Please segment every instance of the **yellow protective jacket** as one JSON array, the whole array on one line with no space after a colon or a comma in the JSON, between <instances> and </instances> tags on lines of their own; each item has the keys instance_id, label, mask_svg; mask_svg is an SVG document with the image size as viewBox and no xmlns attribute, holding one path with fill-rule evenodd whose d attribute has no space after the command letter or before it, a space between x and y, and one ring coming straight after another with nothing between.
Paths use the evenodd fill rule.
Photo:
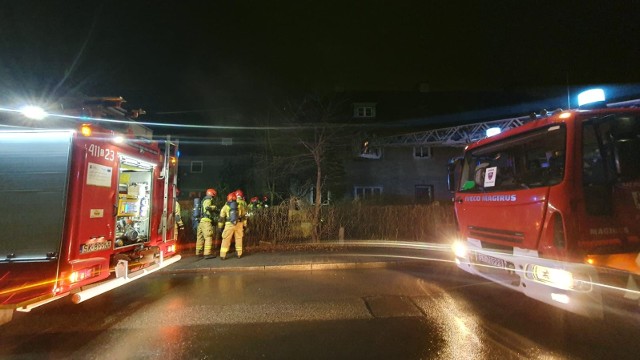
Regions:
<instances>
[{"instance_id":1,"label":"yellow protective jacket","mask_svg":"<svg viewBox=\"0 0 640 360\"><path fill-rule=\"evenodd\" d=\"M175 216L176 224L179 226L177 227L182 227L184 226L183 222L181 218L181 209L180 205L178 201L175 201L174 218Z\"/></svg>"},{"instance_id":2,"label":"yellow protective jacket","mask_svg":"<svg viewBox=\"0 0 640 360\"><path fill-rule=\"evenodd\" d=\"M201 206L202 206L202 217L201 221L207 221L209 222L213 220L214 213L216 209L216 205L212 203L214 198L207 196L203 199Z\"/></svg>"}]
</instances>

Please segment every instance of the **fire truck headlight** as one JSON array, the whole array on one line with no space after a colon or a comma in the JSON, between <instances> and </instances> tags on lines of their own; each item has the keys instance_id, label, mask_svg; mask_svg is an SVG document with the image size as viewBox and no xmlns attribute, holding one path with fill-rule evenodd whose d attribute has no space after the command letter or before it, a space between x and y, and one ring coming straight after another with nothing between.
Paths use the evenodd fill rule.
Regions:
<instances>
[{"instance_id":1,"label":"fire truck headlight","mask_svg":"<svg viewBox=\"0 0 640 360\"><path fill-rule=\"evenodd\" d=\"M465 242L459 240L455 240L452 246L452 249L456 257L462 258L466 258L467 254L467 247Z\"/></svg>"},{"instance_id":2,"label":"fire truck headlight","mask_svg":"<svg viewBox=\"0 0 640 360\"><path fill-rule=\"evenodd\" d=\"M567 290L588 291L591 289L591 283L588 276L581 274L574 274L568 271L561 269L547 267L539 265L529 265L527 268L527 277L539 282L561 289Z\"/></svg>"},{"instance_id":3,"label":"fire truck headlight","mask_svg":"<svg viewBox=\"0 0 640 360\"><path fill-rule=\"evenodd\" d=\"M20 111L25 117L36 120L40 120L44 119L48 115L46 111L40 107L36 106L25 106L20 109Z\"/></svg>"},{"instance_id":4,"label":"fire truck headlight","mask_svg":"<svg viewBox=\"0 0 640 360\"><path fill-rule=\"evenodd\" d=\"M532 265L530 272L533 277L533 279L557 288L564 289L571 289L573 282L573 278L571 273L561 269L556 269L538 265Z\"/></svg>"}]
</instances>

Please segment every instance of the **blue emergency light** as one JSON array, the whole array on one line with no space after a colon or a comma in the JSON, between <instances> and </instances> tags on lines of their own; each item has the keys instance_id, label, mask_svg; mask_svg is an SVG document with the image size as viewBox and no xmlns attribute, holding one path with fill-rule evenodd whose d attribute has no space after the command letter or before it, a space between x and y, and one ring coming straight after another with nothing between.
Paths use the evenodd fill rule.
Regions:
<instances>
[{"instance_id":1,"label":"blue emergency light","mask_svg":"<svg viewBox=\"0 0 640 360\"><path fill-rule=\"evenodd\" d=\"M578 96L578 106L580 107L587 106L591 106L595 104L603 104L605 101L605 94L603 89L597 88L595 89L591 89L581 92Z\"/></svg>"}]
</instances>

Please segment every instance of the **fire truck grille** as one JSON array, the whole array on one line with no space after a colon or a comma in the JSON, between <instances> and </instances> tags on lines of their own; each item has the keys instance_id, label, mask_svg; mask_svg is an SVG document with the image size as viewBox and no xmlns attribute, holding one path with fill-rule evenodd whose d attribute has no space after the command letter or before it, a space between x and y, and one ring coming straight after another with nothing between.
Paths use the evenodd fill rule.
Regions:
<instances>
[{"instance_id":1,"label":"fire truck grille","mask_svg":"<svg viewBox=\"0 0 640 360\"><path fill-rule=\"evenodd\" d=\"M509 242L514 243L522 243L524 239L524 234L521 232L500 229L486 228L473 226L469 226L470 236L482 240L496 240Z\"/></svg>"}]
</instances>

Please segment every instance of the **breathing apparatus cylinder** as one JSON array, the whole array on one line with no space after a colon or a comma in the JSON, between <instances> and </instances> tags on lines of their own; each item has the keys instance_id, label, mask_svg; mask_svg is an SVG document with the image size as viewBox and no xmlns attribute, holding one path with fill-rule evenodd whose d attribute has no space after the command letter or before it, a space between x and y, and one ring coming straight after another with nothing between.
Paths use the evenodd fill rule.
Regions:
<instances>
[{"instance_id":1,"label":"breathing apparatus cylinder","mask_svg":"<svg viewBox=\"0 0 640 360\"><path fill-rule=\"evenodd\" d=\"M238 221L238 205L236 201L232 201L228 203L230 209L229 212L229 222L230 222L235 225Z\"/></svg>"},{"instance_id":2,"label":"breathing apparatus cylinder","mask_svg":"<svg viewBox=\"0 0 640 360\"><path fill-rule=\"evenodd\" d=\"M193 200L193 204L192 217L195 219L199 219L201 216L201 199L199 198L194 198Z\"/></svg>"},{"instance_id":3,"label":"breathing apparatus cylinder","mask_svg":"<svg viewBox=\"0 0 640 360\"><path fill-rule=\"evenodd\" d=\"M195 198L193 199L192 220L192 226L194 230L195 231L196 231L200 220L202 215L201 204L201 199L199 198Z\"/></svg>"}]
</instances>

